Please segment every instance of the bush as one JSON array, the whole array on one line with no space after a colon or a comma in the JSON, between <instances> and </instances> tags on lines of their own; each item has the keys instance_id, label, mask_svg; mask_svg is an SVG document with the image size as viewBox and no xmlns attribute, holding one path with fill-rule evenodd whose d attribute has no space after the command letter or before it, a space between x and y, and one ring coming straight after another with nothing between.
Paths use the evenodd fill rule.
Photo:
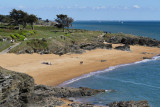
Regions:
<instances>
[{"instance_id":1,"label":"bush","mask_svg":"<svg viewBox=\"0 0 160 107\"><path fill-rule=\"evenodd\" d=\"M35 33L33 31L29 31L30 35L33 35Z\"/></svg>"},{"instance_id":2,"label":"bush","mask_svg":"<svg viewBox=\"0 0 160 107\"><path fill-rule=\"evenodd\" d=\"M0 35L0 42L4 40L3 39Z\"/></svg>"},{"instance_id":3,"label":"bush","mask_svg":"<svg viewBox=\"0 0 160 107\"><path fill-rule=\"evenodd\" d=\"M3 29L0 29L0 32L3 32Z\"/></svg>"},{"instance_id":4,"label":"bush","mask_svg":"<svg viewBox=\"0 0 160 107\"><path fill-rule=\"evenodd\" d=\"M23 41L24 41L25 37L24 36L19 34L15 34L15 36L16 36L18 40Z\"/></svg>"},{"instance_id":5,"label":"bush","mask_svg":"<svg viewBox=\"0 0 160 107\"><path fill-rule=\"evenodd\" d=\"M9 36L13 39L17 39L18 38L14 35L12 34Z\"/></svg>"},{"instance_id":6,"label":"bush","mask_svg":"<svg viewBox=\"0 0 160 107\"><path fill-rule=\"evenodd\" d=\"M70 36L70 34L66 34L63 36Z\"/></svg>"},{"instance_id":7,"label":"bush","mask_svg":"<svg viewBox=\"0 0 160 107\"><path fill-rule=\"evenodd\" d=\"M43 39L42 40L36 39L34 39L29 41L28 40L27 45L33 48L34 49L38 49L42 50L43 49L47 49L48 47L47 40Z\"/></svg>"},{"instance_id":8,"label":"bush","mask_svg":"<svg viewBox=\"0 0 160 107\"><path fill-rule=\"evenodd\" d=\"M38 32L36 30L32 30L34 33L35 34Z\"/></svg>"},{"instance_id":9,"label":"bush","mask_svg":"<svg viewBox=\"0 0 160 107\"><path fill-rule=\"evenodd\" d=\"M27 37L27 34L23 32L20 33L20 34L26 37Z\"/></svg>"}]
</instances>

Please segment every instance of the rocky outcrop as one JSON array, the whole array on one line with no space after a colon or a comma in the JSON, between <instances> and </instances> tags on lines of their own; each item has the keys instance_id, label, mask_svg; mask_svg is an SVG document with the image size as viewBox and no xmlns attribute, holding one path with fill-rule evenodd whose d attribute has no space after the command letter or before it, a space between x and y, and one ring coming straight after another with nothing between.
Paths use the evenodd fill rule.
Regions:
<instances>
[{"instance_id":1,"label":"rocky outcrop","mask_svg":"<svg viewBox=\"0 0 160 107\"><path fill-rule=\"evenodd\" d=\"M112 49L112 44L108 44L100 43L93 44L95 43L86 43L88 44L82 43L84 44L80 44L80 48L86 50L92 50L97 48L106 49Z\"/></svg>"},{"instance_id":2,"label":"rocky outcrop","mask_svg":"<svg viewBox=\"0 0 160 107\"><path fill-rule=\"evenodd\" d=\"M80 88L76 88L58 87L53 87L41 85L35 85L34 82L33 78L25 74L11 71L1 68L0 69L0 107L45 107L43 106L51 107L60 106L65 103L59 98L79 97L86 96L91 96L100 93L105 92L105 90L99 90L81 87Z\"/></svg>"},{"instance_id":3,"label":"rocky outcrop","mask_svg":"<svg viewBox=\"0 0 160 107\"><path fill-rule=\"evenodd\" d=\"M0 106L3 107L26 107L30 100L31 95L32 97L32 93L34 90L34 82L33 78L25 74L13 72L2 68L0 68Z\"/></svg>"},{"instance_id":4,"label":"rocky outcrop","mask_svg":"<svg viewBox=\"0 0 160 107\"><path fill-rule=\"evenodd\" d=\"M115 43L115 44L119 43L131 45L139 45L143 46L156 47L160 47L160 41L147 37L137 36L122 34L114 34L116 35L112 34L112 36L106 34L104 37L104 40L109 43Z\"/></svg>"},{"instance_id":5,"label":"rocky outcrop","mask_svg":"<svg viewBox=\"0 0 160 107\"><path fill-rule=\"evenodd\" d=\"M148 101L122 101L120 102L114 102L110 104L109 103L109 107L150 107L150 104L149 106Z\"/></svg>"},{"instance_id":6,"label":"rocky outcrop","mask_svg":"<svg viewBox=\"0 0 160 107\"><path fill-rule=\"evenodd\" d=\"M94 107L94 105L92 104L87 104L75 103L71 103L73 104L68 104L68 106L73 107Z\"/></svg>"},{"instance_id":7,"label":"rocky outcrop","mask_svg":"<svg viewBox=\"0 0 160 107\"><path fill-rule=\"evenodd\" d=\"M120 46L115 47L115 49L125 51L130 51L130 46L125 44L126 45Z\"/></svg>"},{"instance_id":8,"label":"rocky outcrop","mask_svg":"<svg viewBox=\"0 0 160 107\"><path fill-rule=\"evenodd\" d=\"M35 91L34 93L36 94L48 96L54 96L58 98L63 98L76 97L89 96L96 95L96 94L105 92L105 90L99 90L93 89L82 87L77 88L65 87L53 87L41 85L37 85L36 87L35 85Z\"/></svg>"},{"instance_id":9,"label":"rocky outcrop","mask_svg":"<svg viewBox=\"0 0 160 107\"><path fill-rule=\"evenodd\" d=\"M97 48L106 49L112 49L112 44L105 44L100 42L98 43L83 43L79 45L75 44L63 46L57 46L57 48L53 49L48 49L50 48L46 49L39 49L31 48L27 48L18 52L18 54L26 53L31 54L35 53L44 54L53 54L51 53L59 55L61 55L59 56L69 53L81 54L85 52L85 50L92 50Z\"/></svg>"},{"instance_id":10,"label":"rocky outcrop","mask_svg":"<svg viewBox=\"0 0 160 107\"><path fill-rule=\"evenodd\" d=\"M105 90L99 90L82 87L77 88L65 87L53 87L41 85L35 85L34 82L33 78L25 74L21 73L19 73L7 70L0 67L0 107L46 107L53 107L60 106L65 103L60 99L63 98L76 97L91 96L96 94L105 92ZM109 107L150 107L147 101L129 101L125 102L123 101L121 102L114 102L110 104L109 103ZM91 104L71 103L73 104L68 104L68 106L75 107L93 107L93 105Z\"/></svg>"}]
</instances>

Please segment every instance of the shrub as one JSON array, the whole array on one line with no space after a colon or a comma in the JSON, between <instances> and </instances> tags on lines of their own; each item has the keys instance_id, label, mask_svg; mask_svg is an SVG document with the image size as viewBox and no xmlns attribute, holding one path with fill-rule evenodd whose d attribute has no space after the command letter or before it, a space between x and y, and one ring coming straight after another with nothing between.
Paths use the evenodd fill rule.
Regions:
<instances>
[{"instance_id":1,"label":"shrub","mask_svg":"<svg viewBox=\"0 0 160 107\"><path fill-rule=\"evenodd\" d=\"M0 29L0 32L3 32L3 29Z\"/></svg>"},{"instance_id":2,"label":"shrub","mask_svg":"<svg viewBox=\"0 0 160 107\"><path fill-rule=\"evenodd\" d=\"M12 34L9 36L13 39L17 39L18 38L14 35Z\"/></svg>"},{"instance_id":3,"label":"shrub","mask_svg":"<svg viewBox=\"0 0 160 107\"><path fill-rule=\"evenodd\" d=\"M3 41L3 39L0 35L0 41Z\"/></svg>"},{"instance_id":4,"label":"shrub","mask_svg":"<svg viewBox=\"0 0 160 107\"><path fill-rule=\"evenodd\" d=\"M43 39L41 40L37 39L33 39L29 41L28 40L27 45L33 48L34 49L38 49L42 50L43 49L47 49L48 47L47 40Z\"/></svg>"},{"instance_id":5,"label":"shrub","mask_svg":"<svg viewBox=\"0 0 160 107\"><path fill-rule=\"evenodd\" d=\"M66 34L63 36L70 36L70 34Z\"/></svg>"},{"instance_id":6,"label":"shrub","mask_svg":"<svg viewBox=\"0 0 160 107\"><path fill-rule=\"evenodd\" d=\"M36 30L32 30L34 33L35 34L38 32Z\"/></svg>"},{"instance_id":7,"label":"shrub","mask_svg":"<svg viewBox=\"0 0 160 107\"><path fill-rule=\"evenodd\" d=\"M33 35L35 33L33 31L29 31L30 35Z\"/></svg>"},{"instance_id":8,"label":"shrub","mask_svg":"<svg viewBox=\"0 0 160 107\"><path fill-rule=\"evenodd\" d=\"M15 34L15 36L16 36L18 40L22 41L26 38L24 36L19 34Z\"/></svg>"},{"instance_id":9,"label":"shrub","mask_svg":"<svg viewBox=\"0 0 160 107\"><path fill-rule=\"evenodd\" d=\"M27 37L27 34L25 32L21 32L20 34L26 37Z\"/></svg>"}]
</instances>

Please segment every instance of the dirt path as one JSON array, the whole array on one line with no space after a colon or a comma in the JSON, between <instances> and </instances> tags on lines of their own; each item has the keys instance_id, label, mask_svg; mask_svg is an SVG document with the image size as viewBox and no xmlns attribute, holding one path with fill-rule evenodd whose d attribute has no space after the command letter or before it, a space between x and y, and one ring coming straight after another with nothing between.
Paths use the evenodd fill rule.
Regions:
<instances>
[{"instance_id":1,"label":"dirt path","mask_svg":"<svg viewBox=\"0 0 160 107\"><path fill-rule=\"evenodd\" d=\"M8 48L4 50L1 52L0 53L1 54L6 54L7 53L12 49L18 46L18 44L19 46L21 42L17 42L19 43L16 43Z\"/></svg>"}]
</instances>

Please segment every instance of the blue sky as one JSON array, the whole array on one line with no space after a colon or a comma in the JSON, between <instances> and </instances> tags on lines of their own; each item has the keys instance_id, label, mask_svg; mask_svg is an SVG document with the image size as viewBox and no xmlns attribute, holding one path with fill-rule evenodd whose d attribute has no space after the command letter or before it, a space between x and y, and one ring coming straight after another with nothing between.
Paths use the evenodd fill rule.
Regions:
<instances>
[{"instance_id":1,"label":"blue sky","mask_svg":"<svg viewBox=\"0 0 160 107\"><path fill-rule=\"evenodd\" d=\"M20 9L21 9L29 13L31 13L35 14L39 17L46 19L54 20L56 18L56 14L66 14L71 17L72 17L76 20L160 20L160 8L159 3L160 5L160 0L1 0L0 3L0 14L9 14L9 13L13 8Z\"/></svg>"}]
</instances>

